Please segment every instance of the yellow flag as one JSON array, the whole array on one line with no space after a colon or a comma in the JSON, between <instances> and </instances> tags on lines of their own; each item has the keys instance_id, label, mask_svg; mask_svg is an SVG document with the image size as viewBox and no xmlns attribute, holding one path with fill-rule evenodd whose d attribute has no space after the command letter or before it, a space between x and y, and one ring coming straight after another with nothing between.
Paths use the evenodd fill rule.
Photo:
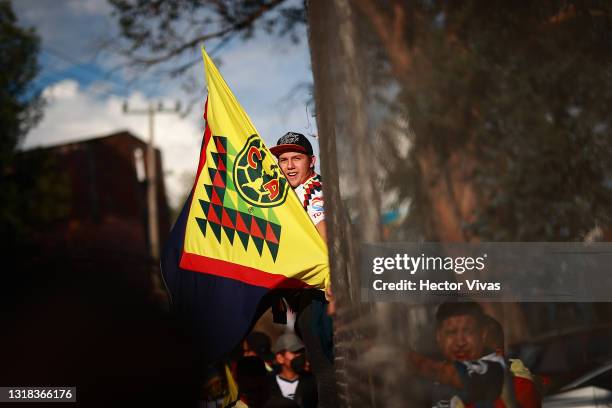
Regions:
<instances>
[{"instance_id":1,"label":"yellow flag","mask_svg":"<svg viewBox=\"0 0 612 408\"><path fill-rule=\"evenodd\" d=\"M238 102L207 53L202 49L208 89L208 97L205 110L206 127L198 172L188 215L180 268L232 279L269 289L311 287L322 289L329 285L329 267L326 246L280 169L275 159L263 142L248 116Z\"/></svg>"}]
</instances>

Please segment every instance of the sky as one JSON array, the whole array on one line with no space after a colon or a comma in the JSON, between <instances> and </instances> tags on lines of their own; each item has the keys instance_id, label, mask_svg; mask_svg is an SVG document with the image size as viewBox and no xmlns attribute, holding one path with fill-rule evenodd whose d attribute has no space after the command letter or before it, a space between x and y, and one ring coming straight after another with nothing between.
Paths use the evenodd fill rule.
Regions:
<instances>
[{"instance_id":1,"label":"sky","mask_svg":"<svg viewBox=\"0 0 612 408\"><path fill-rule=\"evenodd\" d=\"M139 74L139 81L131 81L129 69L119 68L121 61L111 41L106 51L101 51L100 45L109 42L118 32L116 21L111 16L111 6L104 0L19 0L12 3L21 27L34 27L41 39L41 52L39 56L41 71L34 86L43 93L47 102L43 119L25 138L21 147L25 149L60 144L127 130L144 140L148 139L148 123L146 115L124 115L122 107L125 100L131 109L144 109L151 103L163 102L169 109L179 100L184 106L195 97L182 91L180 83L170 79L154 80L150 73ZM275 144L276 140L290 129L309 135L317 133L308 86L313 81L305 28L297 45L286 39L260 33L248 41L234 41L219 49L213 57L222 61L218 68L268 146ZM200 99L185 117L170 113L155 115L155 144L162 152L167 194L171 205L177 206L195 175L203 131L202 109L206 94L203 65L201 64L195 96ZM317 154L318 148L315 138L310 138ZM215 44L204 44L210 51Z\"/></svg>"}]
</instances>

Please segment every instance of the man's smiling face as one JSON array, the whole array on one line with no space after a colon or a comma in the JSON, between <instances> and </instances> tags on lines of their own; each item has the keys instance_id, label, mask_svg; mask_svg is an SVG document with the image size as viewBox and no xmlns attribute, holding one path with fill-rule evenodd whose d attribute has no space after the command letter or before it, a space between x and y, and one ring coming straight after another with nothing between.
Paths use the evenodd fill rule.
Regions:
<instances>
[{"instance_id":1,"label":"man's smiling face","mask_svg":"<svg viewBox=\"0 0 612 408\"><path fill-rule=\"evenodd\" d=\"M464 315L450 317L444 320L437 330L437 339L440 350L446 359L450 361L460 361L475 360L482 357L484 349L484 333L478 322L473 316Z\"/></svg>"},{"instance_id":2,"label":"man's smiling face","mask_svg":"<svg viewBox=\"0 0 612 408\"><path fill-rule=\"evenodd\" d=\"M295 152L285 152L278 157L278 162L280 167L292 188L296 188L310 178L314 173L314 164L315 160L314 156L309 156L303 153Z\"/></svg>"}]
</instances>

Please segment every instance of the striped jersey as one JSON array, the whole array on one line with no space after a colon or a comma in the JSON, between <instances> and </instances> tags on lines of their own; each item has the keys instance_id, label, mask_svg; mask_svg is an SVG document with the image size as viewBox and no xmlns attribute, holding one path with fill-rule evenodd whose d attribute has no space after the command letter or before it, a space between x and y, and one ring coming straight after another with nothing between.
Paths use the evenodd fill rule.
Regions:
<instances>
[{"instance_id":1,"label":"striped jersey","mask_svg":"<svg viewBox=\"0 0 612 408\"><path fill-rule=\"evenodd\" d=\"M307 212L310 218L315 225L324 220L324 204L321 177L316 173L302 184L294 189L302 205Z\"/></svg>"}]
</instances>

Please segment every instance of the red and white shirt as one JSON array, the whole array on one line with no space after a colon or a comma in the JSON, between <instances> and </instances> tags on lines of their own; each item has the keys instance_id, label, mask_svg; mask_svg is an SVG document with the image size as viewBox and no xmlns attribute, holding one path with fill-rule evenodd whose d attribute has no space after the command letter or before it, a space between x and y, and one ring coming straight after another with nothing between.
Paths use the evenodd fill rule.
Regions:
<instances>
[{"instance_id":1,"label":"red and white shirt","mask_svg":"<svg viewBox=\"0 0 612 408\"><path fill-rule=\"evenodd\" d=\"M320 176L316 172L313 176L297 187L294 190L307 213L315 225L324 220L324 204L321 180Z\"/></svg>"}]
</instances>

